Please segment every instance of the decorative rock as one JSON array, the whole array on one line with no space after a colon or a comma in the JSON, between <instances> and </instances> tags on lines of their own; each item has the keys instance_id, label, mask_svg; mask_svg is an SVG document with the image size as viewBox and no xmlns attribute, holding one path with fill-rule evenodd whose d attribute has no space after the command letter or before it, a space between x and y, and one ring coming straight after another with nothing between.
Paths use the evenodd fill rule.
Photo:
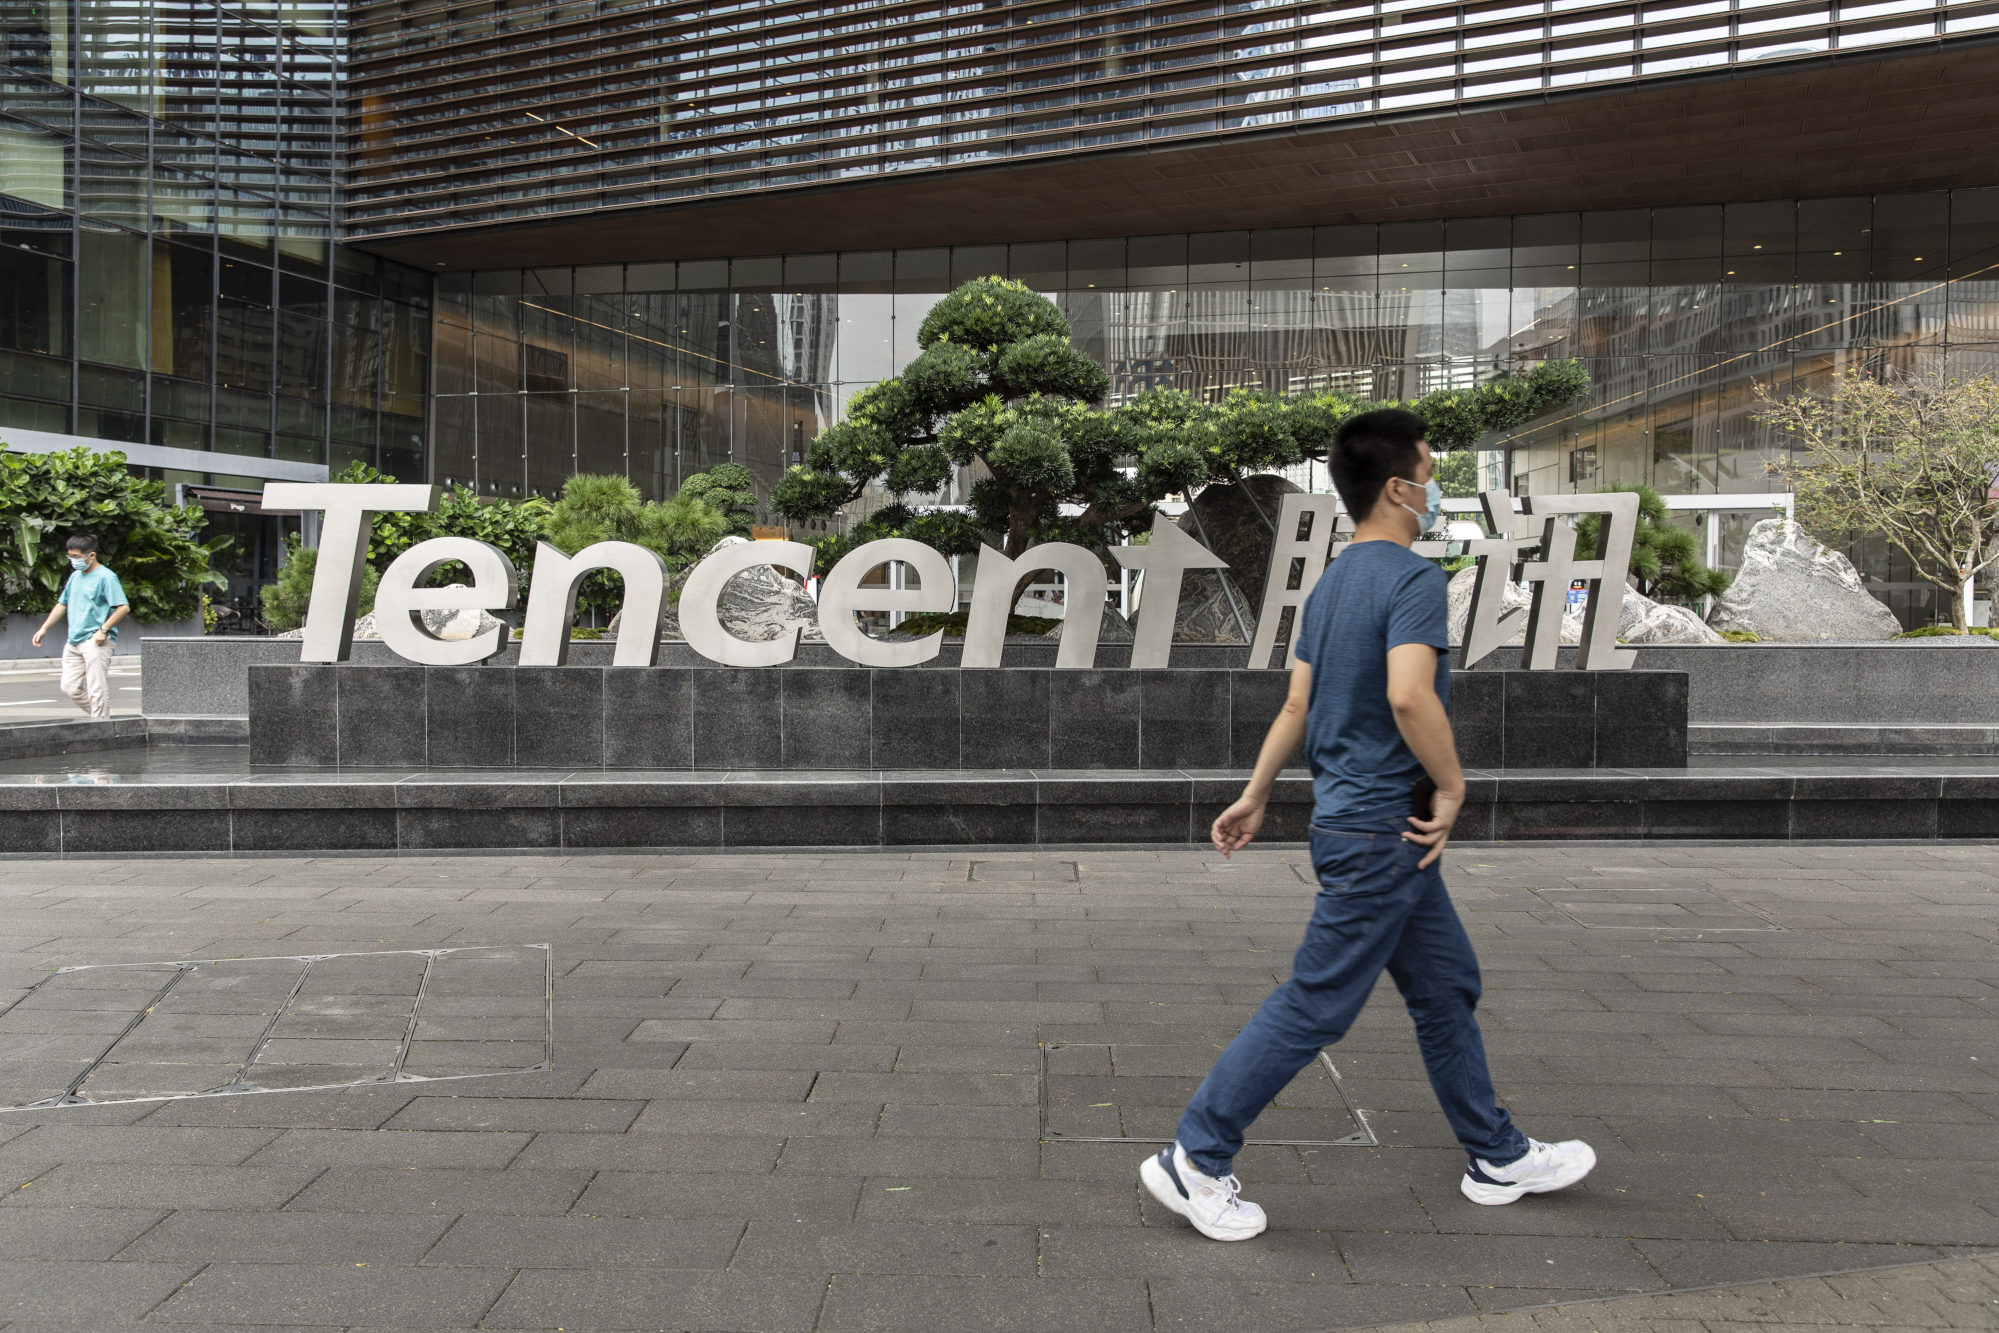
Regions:
<instances>
[{"instance_id":1,"label":"decorative rock","mask_svg":"<svg viewBox=\"0 0 1999 1333\"><path fill-rule=\"evenodd\" d=\"M718 605L718 618L725 629L734 636L754 643L778 638L793 623L804 622L803 639L822 640L815 602L800 584L770 565L757 565L736 575L724 586ZM748 539L737 536L723 537L712 550L743 543Z\"/></svg>"},{"instance_id":2,"label":"decorative rock","mask_svg":"<svg viewBox=\"0 0 1999 1333\"><path fill-rule=\"evenodd\" d=\"M1243 619L1253 620L1257 610L1223 570L1190 570L1184 574L1172 641L1178 643L1246 644L1250 642L1242 629ZM1236 613L1239 606L1242 619Z\"/></svg>"},{"instance_id":3,"label":"decorative rock","mask_svg":"<svg viewBox=\"0 0 1999 1333\"><path fill-rule=\"evenodd\" d=\"M1718 630L1749 630L1768 642L1877 641L1890 638L1900 630L1899 622L1887 606L1868 593L1849 558L1820 544L1795 524L1777 518L1757 522L1749 535L1736 579L1718 602L1710 623Z\"/></svg>"},{"instance_id":4,"label":"decorative rock","mask_svg":"<svg viewBox=\"0 0 1999 1333\"><path fill-rule=\"evenodd\" d=\"M1619 638L1628 644L1715 644L1727 642L1712 629L1693 611L1687 608L1653 602L1633 589L1627 587L1620 619Z\"/></svg>"},{"instance_id":5,"label":"decorative rock","mask_svg":"<svg viewBox=\"0 0 1999 1333\"><path fill-rule=\"evenodd\" d=\"M1177 525L1228 562L1230 575L1237 590L1246 597L1246 614L1253 617L1260 607L1283 496L1302 489L1281 476L1258 473L1233 484L1209 485L1197 493Z\"/></svg>"}]
</instances>

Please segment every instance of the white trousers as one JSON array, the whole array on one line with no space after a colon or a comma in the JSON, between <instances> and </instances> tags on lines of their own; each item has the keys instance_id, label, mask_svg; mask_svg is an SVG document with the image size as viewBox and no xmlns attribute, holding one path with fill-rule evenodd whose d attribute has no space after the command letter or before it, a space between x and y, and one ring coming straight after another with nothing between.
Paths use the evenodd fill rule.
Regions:
<instances>
[{"instance_id":1,"label":"white trousers","mask_svg":"<svg viewBox=\"0 0 1999 1333\"><path fill-rule=\"evenodd\" d=\"M110 714L108 672L114 653L115 645L109 642L102 646L87 638L83 643L67 645L61 659L62 664L60 682L62 691L93 718L108 718Z\"/></svg>"}]
</instances>

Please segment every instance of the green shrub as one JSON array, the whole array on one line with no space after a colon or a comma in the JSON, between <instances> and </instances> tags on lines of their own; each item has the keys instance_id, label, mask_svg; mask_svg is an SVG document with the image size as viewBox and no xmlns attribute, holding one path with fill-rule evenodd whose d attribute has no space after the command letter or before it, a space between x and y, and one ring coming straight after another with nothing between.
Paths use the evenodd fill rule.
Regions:
<instances>
[{"instance_id":1,"label":"green shrub","mask_svg":"<svg viewBox=\"0 0 1999 1333\"><path fill-rule=\"evenodd\" d=\"M1999 628L1970 627L1962 630L1946 624L1921 627L1892 636L1897 639L1913 639L1948 636L1979 635L1999 639Z\"/></svg>"},{"instance_id":2,"label":"green shrub","mask_svg":"<svg viewBox=\"0 0 1999 1333\"><path fill-rule=\"evenodd\" d=\"M896 631L918 638L942 630L946 637L964 638L969 612L960 611L947 613L919 613L906 616ZM1018 615L1009 615L1006 634L1015 635L1046 636L1054 634L1063 622L1058 618Z\"/></svg>"},{"instance_id":3,"label":"green shrub","mask_svg":"<svg viewBox=\"0 0 1999 1333\"><path fill-rule=\"evenodd\" d=\"M227 586L212 565L230 543L201 541L206 519L199 506L172 506L165 484L134 475L123 453L82 448L47 454L14 454L0 441L0 614L47 614L71 573L64 544L73 531L95 535L101 561L116 573L126 591L134 621L153 623L189 619L200 613L206 588Z\"/></svg>"},{"instance_id":4,"label":"green shrub","mask_svg":"<svg viewBox=\"0 0 1999 1333\"><path fill-rule=\"evenodd\" d=\"M1753 632L1744 630L1726 630L1719 631L1724 640L1734 643L1749 643L1762 642L1761 637Z\"/></svg>"},{"instance_id":5,"label":"green shrub","mask_svg":"<svg viewBox=\"0 0 1999 1333\"><path fill-rule=\"evenodd\" d=\"M302 548L298 534L293 533L286 536L286 554L275 583L263 586L260 593L261 618L269 628L281 632L297 628L303 624L309 603L318 552L317 548ZM358 616L372 612L380 575L373 567L364 567L357 609Z\"/></svg>"}]
</instances>

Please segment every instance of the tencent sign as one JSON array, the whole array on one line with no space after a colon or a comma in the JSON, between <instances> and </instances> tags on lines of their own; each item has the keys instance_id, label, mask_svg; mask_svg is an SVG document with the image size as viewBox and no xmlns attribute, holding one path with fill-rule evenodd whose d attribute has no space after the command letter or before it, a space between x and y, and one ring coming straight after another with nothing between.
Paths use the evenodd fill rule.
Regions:
<instances>
[{"instance_id":1,"label":"tencent sign","mask_svg":"<svg viewBox=\"0 0 1999 1333\"><path fill-rule=\"evenodd\" d=\"M1518 514L1504 490L1481 496L1492 536L1466 544L1479 566L1460 667L1473 664L1526 628L1523 667L1553 668L1568 591L1578 579L1589 589L1577 665L1583 669L1628 668L1635 655L1614 645L1638 513L1636 494L1531 497ZM398 656L426 666L466 665L492 659L507 645L504 625L465 640L441 640L425 629L419 613L434 610L510 611L518 601L518 572L504 551L474 539L444 536L415 544L385 570L376 593L375 620L384 643ZM858 666L916 666L939 655L943 634L889 642L867 635L855 617L865 611L944 612L958 608L958 585L949 561L932 547L899 537L867 543L845 556L821 579L817 617L828 645ZM264 509L323 511L319 552L304 630L302 662L329 663L348 659L370 527L377 512L431 512L441 495L438 486L271 482L264 490ZM525 667L564 664L579 586L592 571L608 570L623 580L622 627L612 661L617 667L655 664L669 578L658 555L634 543L598 542L572 555L538 543L518 662ZM1059 634L1058 669L1093 666L1101 622L1100 605L1078 591L1103 587L1101 560L1079 545L1046 542L1013 559L986 546L978 554L962 666L999 667L1014 590L1029 573L1058 572L1072 591ZM802 624L768 642L742 640L726 631L717 613L722 590L733 576L764 564L810 578L816 552L798 541L760 541L719 548L693 568L681 593L678 622L691 648L717 664L744 667L779 666L795 656ZM1251 651L1251 666L1270 667L1284 611L1301 607L1328 560L1339 555L1342 520L1334 496L1294 493L1284 497ZM1165 668L1185 572L1228 565L1160 515L1146 544L1109 548L1119 565L1145 575L1129 666ZM1569 515L1604 514L1604 550L1578 560ZM918 586L898 589L863 584L875 570L893 561L909 567ZM461 588L424 587L433 571L454 562L471 571ZM1504 612L1504 581L1529 583L1530 605ZM1442 556L1445 543L1423 542L1416 553Z\"/></svg>"}]
</instances>

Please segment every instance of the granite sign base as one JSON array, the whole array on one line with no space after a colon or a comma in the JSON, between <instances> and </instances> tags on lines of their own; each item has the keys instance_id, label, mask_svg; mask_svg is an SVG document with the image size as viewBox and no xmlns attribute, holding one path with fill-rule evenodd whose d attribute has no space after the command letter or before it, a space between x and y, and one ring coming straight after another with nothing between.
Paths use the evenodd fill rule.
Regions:
<instances>
[{"instance_id":1,"label":"granite sign base","mask_svg":"<svg viewBox=\"0 0 1999 1333\"><path fill-rule=\"evenodd\" d=\"M250 760L254 765L319 768L869 771L1250 769L1288 688L1287 673L1229 668L1139 670L970 669L497 667L439 668L344 664L251 666L248 693ZM1684 671L1477 671L1452 675L1452 711L1462 762L1479 768L1678 768L1686 764L1688 679Z\"/></svg>"},{"instance_id":2,"label":"granite sign base","mask_svg":"<svg viewBox=\"0 0 1999 1333\"><path fill-rule=\"evenodd\" d=\"M104 785L0 779L0 854L81 857L146 853L433 853L456 850L600 851L838 847L1200 846L1214 817L1240 793L1244 774L1222 772L758 774L735 772L450 775L410 771L353 775L252 773L246 766L238 776L119 780ZM1918 840L1999 838L1999 769L1919 771L1905 764L1890 772L1663 770L1554 775L1471 771L1456 841ZM1279 780L1260 841L1265 846L1303 841L1310 815L1310 780L1294 771Z\"/></svg>"}]
</instances>

